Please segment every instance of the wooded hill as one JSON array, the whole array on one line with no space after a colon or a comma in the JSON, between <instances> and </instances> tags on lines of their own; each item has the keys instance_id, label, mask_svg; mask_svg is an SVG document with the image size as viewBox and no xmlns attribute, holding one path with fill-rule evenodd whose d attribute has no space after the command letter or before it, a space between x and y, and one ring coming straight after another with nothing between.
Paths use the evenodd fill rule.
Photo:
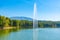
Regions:
<instances>
[{"instance_id":1,"label":"wooded hill","mask_svg":"<svg viewBox=\"0 0 60 40\"><path fill-rule=\"evenodd\" d=\"M33 28L33 21L25 20L17 20L19 19L15 20L11 20L10 18L4 16L0 16L0 28L3 29L5 27L13 27L26 28ZM39 19L38 23L38 27L41 28L59 28L60 26L60 21L40 21Z\"/></svg>"}]
</instances>

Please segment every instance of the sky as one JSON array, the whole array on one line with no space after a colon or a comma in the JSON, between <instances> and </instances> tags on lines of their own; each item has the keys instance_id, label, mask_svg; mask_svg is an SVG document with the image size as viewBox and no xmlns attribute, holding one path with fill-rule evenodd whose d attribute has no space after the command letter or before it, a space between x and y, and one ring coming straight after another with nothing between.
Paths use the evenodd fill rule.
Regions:
<instances>
[{"instance_id":1,"label":"sky","mask_svg":"<svg viewBox=\"0 0 60 40\"><path fill-rule=\"evenodd\" d=\"M12 17L19 16L20 17L21 16L33 18L34 4L36 1L37 9L37 13L38 17L37 15L38 20L43 20L56 21L60 21L60 0L0 0L0 15L8 17Z\"/></svg>"}]
</instances>

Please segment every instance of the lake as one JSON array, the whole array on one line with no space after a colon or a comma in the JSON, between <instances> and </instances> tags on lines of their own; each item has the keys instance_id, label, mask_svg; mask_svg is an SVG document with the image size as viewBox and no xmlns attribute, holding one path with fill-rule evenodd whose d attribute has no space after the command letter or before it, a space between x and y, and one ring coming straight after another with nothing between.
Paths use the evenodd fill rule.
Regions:
<instances>
[{"instance_id":1,"label":"lake","mask_svg":"<svg viewBox=\"0 0 60 40\"><path fill-rule=\"evenodd\" d=\"M20 29L22 30L18 29L15 29L11 30L0 30L0 40L33 40L33 29ZM60 40L60 28L38 28L38 40Z\"/></svg>"}]
</instances>

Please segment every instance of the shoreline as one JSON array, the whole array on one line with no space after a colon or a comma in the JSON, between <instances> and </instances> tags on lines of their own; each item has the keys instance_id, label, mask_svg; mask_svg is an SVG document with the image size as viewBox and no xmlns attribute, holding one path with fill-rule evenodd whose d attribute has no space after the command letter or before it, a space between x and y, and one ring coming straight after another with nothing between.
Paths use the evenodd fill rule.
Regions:
<instances>
[{"instance_id":1,"label":"shoreline","mask_svg":"<svg viewBox=\"0 0 60 40\"><path fill-rule=\"evenodd\" d=\"M16 29L16 27L2 27L4 28L0 28L0 30L4 30L11 29Z\"/></svg>"}]
</instances>

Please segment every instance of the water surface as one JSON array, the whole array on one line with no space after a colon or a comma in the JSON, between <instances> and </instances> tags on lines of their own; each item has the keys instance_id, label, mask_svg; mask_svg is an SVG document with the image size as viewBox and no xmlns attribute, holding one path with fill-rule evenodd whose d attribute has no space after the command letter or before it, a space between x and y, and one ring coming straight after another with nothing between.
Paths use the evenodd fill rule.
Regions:
<instances>
[{"instance_id":1,"label":"water surface","mask_svg":"<svg viewBox=\"0 0 60 40\"><path fill-rule=\"evenodd\" d=\"M18 29L20 30L15 29L13 30L0 30L0 40L33 40L33 29L20 29L22 30ZM60 28L39 28L38 31L38 40L60 40Z\"/></svg>"}]
</instances>

